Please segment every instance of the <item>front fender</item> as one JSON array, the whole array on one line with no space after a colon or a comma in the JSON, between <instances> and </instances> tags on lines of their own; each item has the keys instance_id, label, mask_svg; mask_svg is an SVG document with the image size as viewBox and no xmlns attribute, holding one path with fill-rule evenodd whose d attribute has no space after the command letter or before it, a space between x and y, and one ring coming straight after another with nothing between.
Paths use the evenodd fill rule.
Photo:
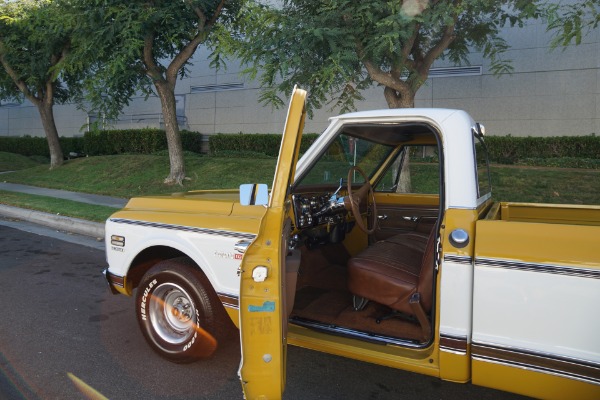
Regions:
<instances>
[{"instance_id":1,"label":"front fender","mask_svg":"<svg viewBox=\"0 0 600 400\"><path fill-rule=\"evenodd\" d=\"M173 250L192 259L204 273L217 293L223 293L238 297L239 292L239 279L237 272L241 262L242 254L235 249L237 243L254 239L255 235L246 233L186 227L179 227L171 225L131 221L121 222L117 220L108 220L106 232L108 274L113 276L122 277L127 281L131 270L135 267L140 255L152 250L161 248ZM122 245L112 243L111 238L114 234L122 239ZM125 282L124 287L129 291L133 288L129 280L129 285Z\"/></svg>"}]
</instances>

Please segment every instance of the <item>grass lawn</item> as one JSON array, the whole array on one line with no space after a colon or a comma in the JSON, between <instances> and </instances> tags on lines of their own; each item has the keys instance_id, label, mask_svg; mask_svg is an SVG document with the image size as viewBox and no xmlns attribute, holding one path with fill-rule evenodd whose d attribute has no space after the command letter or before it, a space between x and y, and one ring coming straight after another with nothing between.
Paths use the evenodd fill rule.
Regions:
<instances>
[{"instance_id":1,"label":"grass lawn","mask_svg":"<svg viewBox=\"0 0 600 400\"><path fill-rule=\"evenodd\" d=\"M183 187L162 184L169 171L168 157L160 155L125 155L82 158L66 161L62 167L50 171L46 164L23 170L1 175L0 180L13 183L18 183L36 186L127 198L145 195L167 194L188 190L236 188L242 183L272 183L276 160L275 158L221 158L188 154L185 158L186 172L187 178Z\"/></svg>"},{"instance_id":2,"label":"grass lawn","mask_svg":"<svg viewBox=\"0 0 600 400\"><path fill-rule=\"evenodd\" d=\"M519 167L494 165L491 169L492 191L494 199L501 201L544 203L591 204L600 205L600 170L582 169L569 169L534 167Z\"/></svg>"},{"instance_id":3,"label":"grass lawn","mask_svg":"<svg viewBox=\"0 0 600 400\"><path fill-rule=\"evenodd\" d=\"M17 154L4 152L0 151L0 172L9 171L14 171L26 169L34 167L40 165L39 158L32 158L24 156Z\"/></svg>"},{"instance_id":4,"label":"grass lawn","mask_svg":"<svg viewBox=\"0 0 600 400\"><path fill-rule=\"evenodd\" d=\"M104 222L116 209L111 207L94 205L67 200L43 196L39 196L13 192L3 191L0 190L0 203L54 214L72 217L99 222Z\"/></svg>"},{"instance_id":5,"label":"grass lawn","mask_svg":"<svg viewBox=\"0 0 600 400\"><path fill-rule=\"evenodd\" d=\"M189 190L237 188L242 183L266 183L271 186L276 162L276 158L236 158L203 156L193 154L186 154L186 169L188 178L182 187L165 185L163 180L169 172L168 156L164 155L125 155L82 158L68 161L60 168L49 170L47 164L39 164L17 171L0 175L1 181L127 198L146 195L167 194ZM500 201L588 204L600 204L600 170L510 166L494 165L492 169L492 182L494 198ZM5 192L0 192L0 203L7 204L98 221L102 221L112 213L114 209L37 196ZM20 157L0 152L0 165L5 165Z\"/></svg>"}]
</instances>

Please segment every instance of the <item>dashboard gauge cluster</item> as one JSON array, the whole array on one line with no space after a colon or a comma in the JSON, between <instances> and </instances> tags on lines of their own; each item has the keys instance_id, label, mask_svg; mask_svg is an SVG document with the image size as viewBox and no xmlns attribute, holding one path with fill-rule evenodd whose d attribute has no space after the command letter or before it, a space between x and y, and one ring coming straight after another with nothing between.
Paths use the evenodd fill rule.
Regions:
<instances>
[{"instance_id":1,"label":"dashboard gauge cluster","mask_svg":"<svg viewBox=\"0 0 600 400\"><path fill-rule=\"evenodd\" d=\"M328 224L336 224L344 222L345 209L342 202L339 201L336 196L329 194L304 193L292 195L296 224L296 229L303 229Z\"/></svg>"}]
</instances>

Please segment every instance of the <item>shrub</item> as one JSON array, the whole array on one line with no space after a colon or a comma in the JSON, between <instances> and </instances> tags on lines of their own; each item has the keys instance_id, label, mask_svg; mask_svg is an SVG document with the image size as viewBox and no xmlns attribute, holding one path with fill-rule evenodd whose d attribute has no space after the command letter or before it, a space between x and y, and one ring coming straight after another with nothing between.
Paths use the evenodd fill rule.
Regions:
<instances>
[{"instance_id":1,"label":"shrub","mask_svg":"<svg viewBox=\"0 0 600 400\"><path fill-rule=\"evenodd\" d=\"M504 164L573 166L579 168L598 168L596 160L600 159L600 136L522 137L509 136L489 136L485 138L491 162ZM72 152L90 155L109 155L131 153L153 154L167 149L166 135L163 129L140 129L89 131L82 137L61 137L60 141L65 158ZM255 156L277 157L281 140L281 134L218 134L210 136L209 141L210 154L226 157ZM30 156L50 157L46 137L23 137L0 137L0 151ZM202 135L197 132L181 130L183 150L202 153ZM300 152L304 153L317 138L318 134L305 134L302 139Z\"/></svg>"},{"instance_id":2,"label":"shrub","mask_svg":"<svg viewBox=\"0 0 600 400\"><path fill-rule=\"evenodd\" d=\"M553 158L525 158L517 161L516 165L535 166L553 167L562 168L592 169L600 169L600 159L568 157L555 157Z\"/></svg>"},{"instance_id":3,"label":"shrub","mask_svg":"<svg viewBox=\"0 0 600 400\"><path fill-rule=\"evenodd\" d=\"M180 133L182 142L182 146L184 151L188 151L196 153L202 153L202 134L196 131L180 130Z\"/></svg>"},{"instance_id":4,"label":"shrub","mask_svg":"<svg viewBox=\"0 0 600 400\"><path fill-rule=\"evenodd\" d=\"M282 137L280 134L238 134L220 134L209 136L209 150L211 155L227 157L238 157L242 154L260 154L273 157L278 156L280 146ZM304 153L317 138L318 134L304 134L302 137L300 152Z\"/></svg>"},{"instance_id":5,"label":"shrub","mask_svg":"<svg viewBox=\"0 0 600 400\"><path fill-rule=\"evenodd\" d=\"M145 129L105 130L95 130L84 133L84 152L89 155L111 155L128 153L143 154L152 154L168 148L165 130L147 128ZM200 152L202 138L200 133L184 130L180 131L183 149L195 152Z\"/></svg>"},{"instance_id":6,"label":"shrub","mask_svg":"<svg viewBox=\"0 0 600 400\"><path fill-rule=\"evenodd\" d=\"M595 159L600 158L600 137L594 135L586 136L535 137L515 137L510 136L489 136L485 138L491 162L507 164L514 164L526 159L572 158L582 158Z\"/></svg>"},{"instance_id":7,"label":"shrub","mask_svg":"<svg viewBox=\"0 0 600 400\"><path fill-rule=\"evenodd\" d=\"M29 156L38 156L48 158L50 155L47 141L45 137L38 137L24 136L22 137L0 137L0 148L2 151ZM83 152L84 144L84 139L81 137L60 137L59 139L64 156L67 158L70 152L80 153Z\"/></svg>"},{"instance_id":8,"label":"shrub","mask_svg":"<svg viewBox=\"0 0 600 400\"><path fill-rule=\"evenodd\" d=\"M165 131L158 129L129 129L127 130L106 130L102 131L96 130L85 133L83 137L63 137L59 139L64 156L68 158L71 152L93 156L98 155L111 155L129 153L151 154L168 148ZM49 157L49 151L46 137L38 137L24 136L22 137L0 137L0 150L7 152L19 154L26 156L36 156ZM197 132L182 130L180 131L183 149L189 151L200 153L202 145L202 135Z\"/></svg>"}]
</instances>

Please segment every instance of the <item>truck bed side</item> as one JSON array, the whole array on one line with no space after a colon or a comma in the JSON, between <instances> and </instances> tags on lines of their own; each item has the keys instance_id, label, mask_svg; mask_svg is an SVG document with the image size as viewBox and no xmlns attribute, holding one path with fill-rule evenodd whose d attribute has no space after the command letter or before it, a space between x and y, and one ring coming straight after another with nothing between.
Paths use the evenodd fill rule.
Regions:
<instances>
[{"instance_id":1,"label":"truck bed side","mask_svg":"<svg viewBox=\"0 0 600 400\"><path fill-rule=\"evenodd\" d=\"M544 204L528 203L500 202L494 204L486 218L488 220L494 220L559 224L570 225L581 225L600 226L600 206L561 204Z\"/></svg>"},{"instance_id":2,"label":"truck bed side","mask_svg":"<svg viewBox=\"0 0 600 400\"><path fill-rule=\"evenodd\" d=\"M600 327L600 315L597 310L600 298L600 207L588 206L500 203L492 208L485 219L478 221L476 227L475 262L473 305L473 383L504 389L489 382L489 369L493 360L496 372L523 379L523 389L514 391L530 395L526 388L535 382L549 392L545 395L537 391L536 396L547 397L561 397L557 390L578 390L577 385L588 386L582 392L599 394L600 388L600 342L597 337ZM562 385L546 384L549 375L564 377ZM509 380L514 386L519 384L514 380Z\"/></svg>"}]
</instances>

